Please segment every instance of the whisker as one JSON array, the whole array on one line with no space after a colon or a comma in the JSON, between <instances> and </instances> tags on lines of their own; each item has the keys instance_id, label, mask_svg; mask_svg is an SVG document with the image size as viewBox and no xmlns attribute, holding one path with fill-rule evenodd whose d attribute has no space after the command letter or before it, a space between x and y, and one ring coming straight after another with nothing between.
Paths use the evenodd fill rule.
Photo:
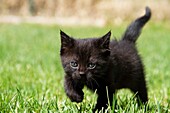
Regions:
<instances>
[{"instance_id":1,"label":"whisker","mask_svg":"<svg viewBox=\"0 0 170 113\"><path fill-rule=\"evenodd\" d=\"M98 86L99 86L98 82L92 77L91 78L97 85Z\"/></svg>"}]
</instances>

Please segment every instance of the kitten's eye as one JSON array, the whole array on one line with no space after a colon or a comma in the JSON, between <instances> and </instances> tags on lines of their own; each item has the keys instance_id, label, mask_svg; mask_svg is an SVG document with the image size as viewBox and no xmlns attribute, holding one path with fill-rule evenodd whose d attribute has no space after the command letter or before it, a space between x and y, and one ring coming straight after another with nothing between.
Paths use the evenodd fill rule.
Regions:
<instances>
[{"instance_id":1,"label":"kitten's eye","mask_svg":"<svg viewBox=\"0 0 170 113\"><path fill-rule=\"evenodd\" d=\"M77 68L78 67L78 63L76 61L72 61L71 60L70 65L72 68Z\"/></svg>"},{"instance_id":2,"label":"kitten's eye","mask_svg":"<svg viewBox=\"0 0 170 113\"><path fill-rule=\"evenodd\" d=\"M96 66L96 64L92 63L90 63L86 66L90 69L94 69Z\"/></svg>"}]
</instances>

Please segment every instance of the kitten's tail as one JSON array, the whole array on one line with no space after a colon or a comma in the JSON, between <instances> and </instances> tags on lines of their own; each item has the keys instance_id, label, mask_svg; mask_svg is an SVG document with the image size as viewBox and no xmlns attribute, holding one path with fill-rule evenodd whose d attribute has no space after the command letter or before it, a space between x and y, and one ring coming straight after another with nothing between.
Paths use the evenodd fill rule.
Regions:
<instances>
[{"instance_id":1,"label":"kitten's tail","mask_svg":"<svg viewBox=\"0 0 170 113\"><path fill-rule=\"evenodd\" d=\"M141 17L138 18L129 25L124 34L122 40L127 40L131 42L135 43L141 32L141 30L146 23L147 23L151 16L151 11L149 7L146 7L145 11L145 15Z\"/></svg>"}]
</instances>

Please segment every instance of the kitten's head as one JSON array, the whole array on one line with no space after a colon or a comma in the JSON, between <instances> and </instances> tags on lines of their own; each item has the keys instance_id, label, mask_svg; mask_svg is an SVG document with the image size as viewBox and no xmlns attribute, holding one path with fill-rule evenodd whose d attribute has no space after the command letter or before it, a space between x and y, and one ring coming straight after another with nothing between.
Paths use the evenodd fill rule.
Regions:
<instances>
[{"instance_id":1,"label":"kitten's head","mask_svg":"<svg viewBox=\"0 0 170 113\"><path fill-rule=\"evenodd\" d=\"M77 80L83 82L85 82L96 77L102 77L102 75L106 72L107 72L109 56L110 56L110 51L109 47L110 39L111 32L110 31L105 35L99 38L80 39L75 39L71 37L64 33L65 32L60 31L61 39L61 47L60 54L64 70L65 70L66 75L72 77L73 80Z\"/></svg>"}]
</instances>

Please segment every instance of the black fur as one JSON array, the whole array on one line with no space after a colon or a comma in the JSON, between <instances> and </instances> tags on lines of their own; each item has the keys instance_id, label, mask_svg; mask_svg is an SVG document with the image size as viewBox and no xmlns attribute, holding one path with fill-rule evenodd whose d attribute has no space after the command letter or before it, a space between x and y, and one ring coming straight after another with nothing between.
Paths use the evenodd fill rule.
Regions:
<instances>
[{"instance_id":1,"label":"black fur","mask_svg":"<svg viewBox=\"0 0 170 113\"><path fill-rule=\"evenodd\" d=\"M142 27L143 27L150 18L151 16L151 11L149 7L146 7L146 11L145 15L137 19L128 26L127 30L126 30L124 35L122 39L124 40L128 40L132 42L136 42L136 41L139 36L141 32Z\"/></svg>"},{"instance_id":2,"label":"black fur","mask_svg":"<svg viewBox=\"0 0 170 113\"><path fill-rule=\"evenodd\" d=\"M82 90L85 85L93 91L97 90L98 97L96 106L94 110L99 110L103 108L101 107L107 108L108 103L107 90L111 107L112 105L113 95L117 89L128 88L135 93L137 93L137 97L144 103L146 103L148 99L147 94L147 89L146 85L145 78L144 68L140 57L135 46L135 42L140 34L142 28L150 18L151 14L150 8L146 7L146 14L132 22L127 29L121 40L119 41L112 40L110 43L111 32L110 31L105 35L99 38L80 39L76 39L72 38L60 30L61 40L61 53L60 53L63 66L65 73L65 80L64 85L65 91L70 100L74 102L82 102L84 94Z\"/></svg>"}]
</instances>

